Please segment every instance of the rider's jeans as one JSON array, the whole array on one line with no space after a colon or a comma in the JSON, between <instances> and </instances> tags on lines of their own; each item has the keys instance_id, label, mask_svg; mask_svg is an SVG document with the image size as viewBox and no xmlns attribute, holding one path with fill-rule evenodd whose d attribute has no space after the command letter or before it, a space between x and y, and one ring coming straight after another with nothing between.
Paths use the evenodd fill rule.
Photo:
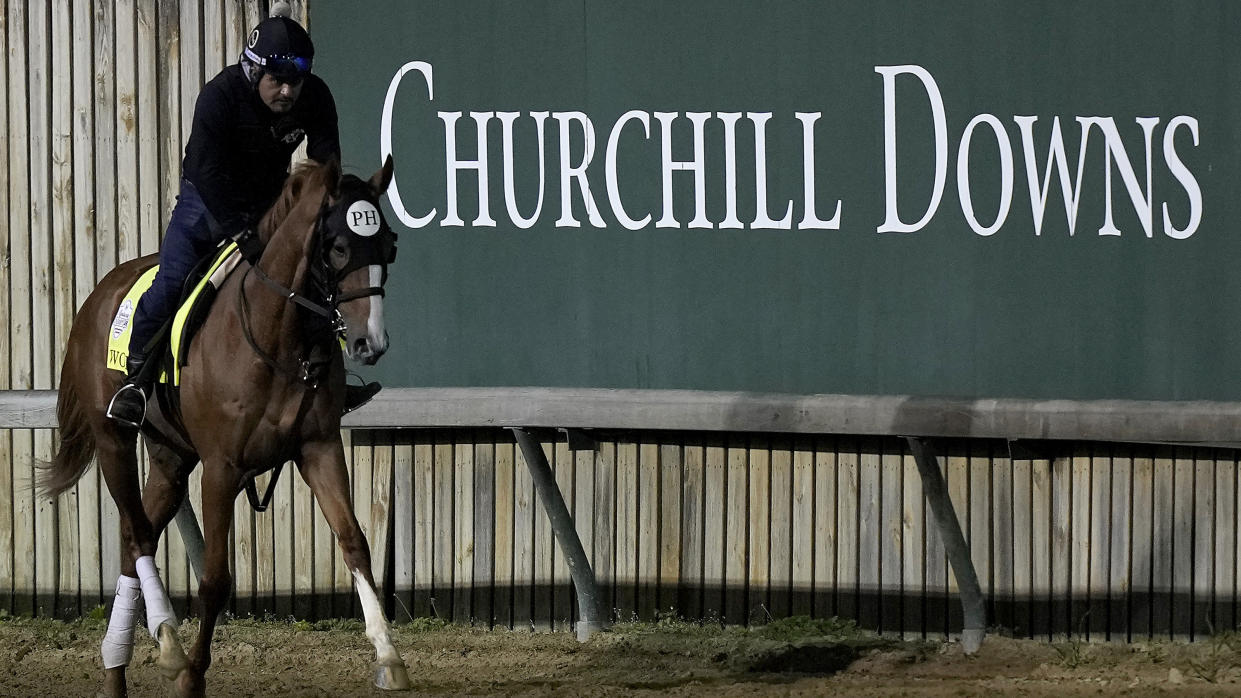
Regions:
<instances>
[{"instance_id":1,"label":"rider's jeans","mask_svg":"<svg viewBox=\"0 0 1241 698\"><path fill-rule=\"evenodd\" d=\"M194 185L183 177L180 181L180 189L159 254L159 267L151 287L142 296L135 311L129 348L131 353L143 353L143 349L176 308L186 279L200 259L210 253L225 234L207 209Z\"/></svg>"}]
</instances>

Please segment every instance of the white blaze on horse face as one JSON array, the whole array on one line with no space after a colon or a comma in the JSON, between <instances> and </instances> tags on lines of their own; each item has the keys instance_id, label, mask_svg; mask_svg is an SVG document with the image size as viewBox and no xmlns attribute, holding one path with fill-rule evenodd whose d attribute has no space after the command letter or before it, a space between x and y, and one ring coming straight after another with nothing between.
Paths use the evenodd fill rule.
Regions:
<instances>
[{"instance_id":1,"label":"white blaze on horse face","mask_svg":"<svg viewBox=\"0 0 1241 698\"><path fill-rule=\"evenodd\" d=\"M367 339L373 353L379 355L386 352L388 339L384 324L383 303L383 296L376 295L370 297L370 312L367 323ZM382 285L383 275L383 268L379 265L370 265L368 269L370 277L370 285L377 288Z\"/></svg>"},{"instance_id":2,"label":"white blaze on horse face","mask_svg":"<svg viewBox=\"0 0 1241 698\"><path fill-rule=\"evenodd\" d=\"M384 324L383 297L377 294L364 297L367 302L367 314L364 328L360 317L354 316L349 318L345 351L351 360L372 365L388 349L388 339ZM382 265L368 265L366 269L368 286L372 288L381 288L384 274ZM358 306L349 305L360 312L360 302Z\"/></svg>"},{"instance_id":3,"label":"white blaze on horse face","mask_svg":"<svg viewBox=\"0 0 1241 698\"><path fill-rule=\"evenodd\" d=\"M391 665L403 662L391 641L390 630L382 608L375 592L359 571L355 569L353 573L358 594L363 608L366 628L366 635L375 647L377 655L377 662L382 665Z\"/></svg>"}]
</instances>

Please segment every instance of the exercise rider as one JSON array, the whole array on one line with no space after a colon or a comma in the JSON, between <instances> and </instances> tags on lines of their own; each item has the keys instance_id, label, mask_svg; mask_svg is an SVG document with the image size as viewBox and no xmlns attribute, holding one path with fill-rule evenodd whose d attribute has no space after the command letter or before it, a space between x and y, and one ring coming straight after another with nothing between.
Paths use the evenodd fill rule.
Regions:
<instances>
[{"instance_id":1,"label":"exercise rider","mask_svg":"<svg viewBox=\"0 0 1241 698\"><path fill-rule=\"evenodd\" d=\"M113 397L106 414L116 421L133 426L142 424L156 371L142 369L160 343L161 329L174 313L187 276L200 259L212 252L223 239L253 228L281 192L294 150L306 138L308 157L321 162L340 157L337 114L333 98L325 82L310 72L315 49L307 32L288 16L271 16L253 29L238 63L225 68L202 88L196 103L191 133L185 151L179 192L160 251L158 274L135 308L126 369L129 377ZM376 382L363 386L347 385L345 412L352 411L371 399L381 388Z\"/></svg>"}]
</instances>

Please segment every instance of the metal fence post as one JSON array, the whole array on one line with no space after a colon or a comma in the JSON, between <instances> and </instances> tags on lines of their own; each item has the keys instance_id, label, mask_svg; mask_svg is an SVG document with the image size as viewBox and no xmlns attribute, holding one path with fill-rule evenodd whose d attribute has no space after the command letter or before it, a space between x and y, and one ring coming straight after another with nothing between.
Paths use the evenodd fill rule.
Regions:
<instances>
[{"instance_id":1,"label":"metal fence post","mask_svg":"<svg viewBox=\"0 0 1241 698\"><path fill-rule=\"evenodd\" d=\"M579 608L582 618L576 625L576 633L579 641L585 642L595 632L604 628L605 624L598 607L598 593L594 574L551 468L541 447L525 429L513 426L512 430L517 440L532 476L537 496L543 505L551 524L552 531L567 562L577 594Z\"/></svg>"},{"instance_id":2,"label":"metal fence post","mask_svg":"<svg viewBox=\"0 0 1241 698\"><path fill-rule=\"evenodd\" d=\"M923 439L915 437L906 437L915 458L922 480L924 496L931 509L937 529L944 544L950 564L957 580L964 619L961 642L965 653L972 654L978 651L985 635L986 614L984 601L977 575L972 562L968 545L965 540L933 448Z\"/></svg>"}]
</instances>

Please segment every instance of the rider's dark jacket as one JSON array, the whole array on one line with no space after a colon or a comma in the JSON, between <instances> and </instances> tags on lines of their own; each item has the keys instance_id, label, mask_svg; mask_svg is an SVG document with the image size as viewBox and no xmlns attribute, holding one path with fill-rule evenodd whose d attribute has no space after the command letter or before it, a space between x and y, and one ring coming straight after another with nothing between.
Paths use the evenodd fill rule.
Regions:
<instances>
[{"instance_id":1,"label":"rider's dark jacket","mask_svg":"<svg viewBox=\"0 0 1241 698\"><path fill-rule=\"evenodd\" d=\"M323 162L340 154L336 106L327 85L315 75L307 73L298 99L287 113L275 114L263 103L255 86L248 80L240 64L227 67L203 87L197 100L191 134L185 150L180 190L160 250L159 269L151 285L139 301L132 320L130 354L144 356L167 319L173 314L188 276L199 259L211 253L218 243L246 228L255 226L281 193L293 152L305 138L310 158Z\"/></svg>"},{"instance_id":2,"label":"rider's dark jacket","mask_svg":"<svg viewBox=\"0 0 1241 698\"><path fill-rule=\"evenodd\" d=\"M279 194L287 173L291 155L303 139L307 139L307 156L320 162L340 155L337 115L334 100L325 82L314 74L306 75L299 98L288 113L274 114L262 101L239 64L227 67L203 87L197 100L190 139L186 145L182 176L194 185L207 208L225 234L230 235L255 224Z\"/></svg>"}]
</instances>

